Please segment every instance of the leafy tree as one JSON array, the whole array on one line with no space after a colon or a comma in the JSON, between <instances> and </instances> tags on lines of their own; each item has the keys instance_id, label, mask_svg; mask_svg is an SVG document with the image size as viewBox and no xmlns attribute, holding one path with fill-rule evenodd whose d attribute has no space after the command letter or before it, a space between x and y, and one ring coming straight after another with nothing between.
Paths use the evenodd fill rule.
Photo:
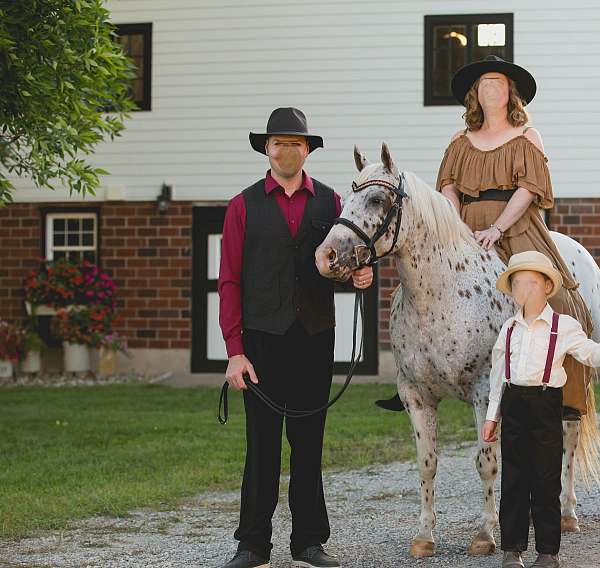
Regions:
<instances>
[{"instance_id":1,"label":"leafy tree","mask_svg":"<svg viewBox=\"0 0 600 568\"><path fill-rule=\"evenodd\" d=\"M100 181L99 176L109 173L93 166L85 159L100 141L113 138L122 132L124 119L134 107L129 95L129 85L134 73L133 65L123 52L116 39L115 29L101 0L0 0L0 207L11 201L14 188L7 176L11 174L30 176L36 186L54 189L56 184L65 185L70 193L93 194Z\"/></svg>"}]
</instances>

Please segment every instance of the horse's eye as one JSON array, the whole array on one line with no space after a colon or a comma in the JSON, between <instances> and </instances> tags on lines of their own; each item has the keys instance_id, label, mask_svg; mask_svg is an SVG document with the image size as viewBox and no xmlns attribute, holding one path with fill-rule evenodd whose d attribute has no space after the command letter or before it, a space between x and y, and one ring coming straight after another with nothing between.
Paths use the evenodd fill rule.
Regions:
<instances>
[{"instance_id":1,"label":"horse's eye","mask_svg":"<svg viewBox=\"0 0 600 568\"><path fill-rule=\"evenodd\" d=\"M379 198L374 197L369 200L369 203L373 205L381 205L383 204L383 200Z\"/></svg>"}]
</instances>

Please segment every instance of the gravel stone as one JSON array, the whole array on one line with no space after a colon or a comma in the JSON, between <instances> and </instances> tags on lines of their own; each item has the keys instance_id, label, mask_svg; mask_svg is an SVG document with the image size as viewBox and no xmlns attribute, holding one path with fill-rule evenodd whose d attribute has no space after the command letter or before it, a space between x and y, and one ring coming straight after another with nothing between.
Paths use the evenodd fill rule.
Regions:
<instances>
[{"instance_id":1,"label":"gravel stone","mask_svg":"<svg viewBox=\"0 0 600 568\"><path fill-rule=\"evenodd\" d=\"M470 444L442 449L436 481L437 525L435 531L437 552L435 557L417 560L407 554L419 517L418 470L413 462L399 462L350 471L325 473L325 485L332 535L325 548L340 559L344 568L448 567L459 568L501 567L501 551L489 557L471 557L465 552L477 529L483 496L474 463L476 447ZM32 568L217 568L233 555L236 544L231 537L238 520L239 492L202 493L176 510L155 512L138 509L125 518L100 517L76 522L66 530L17 541L0 541L0 567L5 568L23 567ZM581 533L563 535L561 553L563 568L598 568L600 564L600 490L596 485L588 490L578 484L577 491ZM272 568L289 567L289 548L290 516L286 498L287 480L283 479L281 496L274 520L274 548L271 561ZM529 550L525 555L526 563L534 560L534 539L531 533ZM495 531L499 546L499 529Z\"/></svg>"}]
</instances>

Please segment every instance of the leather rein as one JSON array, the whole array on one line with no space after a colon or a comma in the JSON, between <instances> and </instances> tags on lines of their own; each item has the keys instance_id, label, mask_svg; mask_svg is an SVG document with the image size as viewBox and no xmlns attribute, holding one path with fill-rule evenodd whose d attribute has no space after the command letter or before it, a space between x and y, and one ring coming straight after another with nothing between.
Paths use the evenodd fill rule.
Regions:
<instances>
[{"instance_id":1,"label":"leather rein","mask_svg":"<svg viewBox=\"0 0 600 568\"><path fill-rule=\"evenodd\" d=\"M352 186L353 191L358 192L372 186L382 186L394 193L395 199L382 224L371 238L350 220L339 217L332 224L341 224L349 228L366 243L354 246L354 255L358 268L362 266L371 266L392 252L397 242L402 216L402 200L408 196L404 191L404 177L401 173L397 186L385 180L373 179L358 185L353 181ZM352 350L349 368L344 384L338 393L323 406L313 409L300 410L292 409L278 403L266 395L256 384L252 383L247 372L243 377L247 388L253 393L273 412L287 418L305 418L325 411L339 400L348 387L353 377L354 371L361 357L364 339L364 291L356 288L354 305ZM396 215L396 224L392 244L387 252L378 257L375 250L375 244L386 232L393 219ZM218 420L223 426L228 422L228 393L229 383L225 382L221 390L219 405ZM363 323L360 343L357 352L357 341L358 319L359 315Z\"/></svg>"}]
</instances>

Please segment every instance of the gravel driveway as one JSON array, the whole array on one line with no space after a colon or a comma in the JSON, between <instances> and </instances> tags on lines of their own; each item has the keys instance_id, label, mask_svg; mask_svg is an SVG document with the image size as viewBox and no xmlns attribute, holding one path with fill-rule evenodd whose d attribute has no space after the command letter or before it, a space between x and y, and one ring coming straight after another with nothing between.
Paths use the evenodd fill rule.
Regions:
<instances>
[{"instance_id":1,"label":"gravel driveway","mask_svg":"<svg viewBox=\"0 0 600 568\"><path fill-rule=\"evenodd\" d=\"M417 561L409 557L407 551L419 512L418 473L414 463L394 463L353 471L327 473L325 485L333 536L326 548L339 556L346 568L395 568L408 566L463 567L500 567L500 553L490 557L468 557L465 551L475 531L481 501L480 486L473 462L476 447L470 445L442 450L437 479L437 557ZM238 512L238 492L203 494L187 502L179 510L162 512L135 511L125 519L97 518L77 523L64 532L14 542L0 541L0 567L142 568L217 567L232 554L235 547L231 534L236 525ZM564 535L562 549L563 567L568 568L600 568L600 491L596 486L590 491L578 487L581 534ZM272 568L283 568L289 566L288 539L290 518L285 495L287 484L283 481L281 502L276 514ZM532 537L526 560L533 558Z\"/></svg>"}]
</instances>

